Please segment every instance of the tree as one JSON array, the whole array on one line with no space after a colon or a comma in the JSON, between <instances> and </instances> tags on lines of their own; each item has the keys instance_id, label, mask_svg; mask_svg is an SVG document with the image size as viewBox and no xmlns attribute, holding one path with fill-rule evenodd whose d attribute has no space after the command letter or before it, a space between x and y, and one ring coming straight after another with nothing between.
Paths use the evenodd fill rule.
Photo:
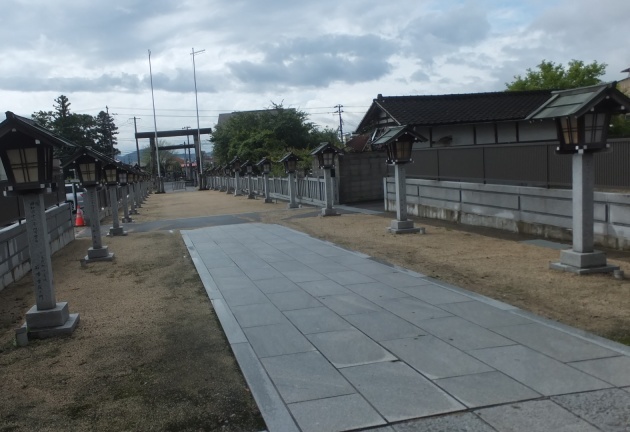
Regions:
<instances>
[{"instance_id":1,"label":"tree","mask_svg":"<svg viewBox=\"0 0 630 432\"><path fill-rule=\"evenodd\" d=\"M65 95L61 95L54 100L53 111L38 111L33 113L31 117L37 123L70 142L80 146L90 146L101 152L109 155L118 154L118 150L112 149L116 142L117 128L113 119L106 113L102 112L96 117L86 114L77 114L70 111L71 104ZM63 160L75 152L75 148L65 148L55 149L55 156Z\"/></svg>"},{"instance_id":2,"label":"tree","mask_svg":"<svg viewBox=\"0 0 630 432\"><path fill-rule=\"evenodd\" d=\"M511 83L506 83L507 91L514 91L537 90L560 90L595 85L601 82L600 78L605 74L607 64L594 61L590 64L586 64L580 60L571 60L566 68L561 64L556 64L551 61L542 60L535 70L528 68L524 77L516 75Z\"/></svg>"},{"instance_id":3,"label":"tree","mask_svg":"<svg viewBox=\"0 0 630 432\"><path fill-rule=\"evenodd\" d=\"M99 151L113 157L118 154L121 154L119 150L115 148L117 141L116 135L118 134L118 129L112 116L107 112L101 110L95 118L95 148Z\"/></svg>"},{"instance_id":4,"label":"tree","mask_svg":"<svg viewBox=\"0 0 630 432\"><path fill-rule=\"evenodd\" d=\"M161 150L159 147L170 145L167 141L158 139L158 150L160 170L160 175L165 176L167 172L181 174L181 166L172 150ZM146 167L147 171L152 175L157 175L157 172L153 174L152 156L151 147L148 145L140 149L141 165Z\"/></svg>"},{"instance_id":5,"label":"tree","mask_svg":"<svg viewBox=\"0 0 630 432\"><path fill-rule=\"evenodd\" d=\"M308 121L308 115L304 112L294 109L288 109L272 102L272 106L268 110L244 112L233 115L225 122L216 126L213 132L213 156L216 164L225 164L237 156L243 161L248 159L255 163L265 156L277 161L290 150L304 158L302 165L310 164L310 157L307 150L314 149L321 141L326 141L336 144L338 140L334 131L329 129L319 130L314 123Z\"/></svg>"}]
</instances>

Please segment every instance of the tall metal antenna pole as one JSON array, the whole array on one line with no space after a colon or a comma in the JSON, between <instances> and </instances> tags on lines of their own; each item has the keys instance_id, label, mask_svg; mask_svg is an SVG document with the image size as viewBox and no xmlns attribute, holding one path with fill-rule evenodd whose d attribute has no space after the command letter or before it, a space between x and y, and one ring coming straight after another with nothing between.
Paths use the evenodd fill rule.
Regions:
<instances>
[{"instance_id":1,"label":"tall metal antenna pole","mask_svg":"<svg viewBox=\"0 0 630 432\"><path fill-rule=\"evenodd\" d=\"M155 141L155 149L157 168L158 178L158 182L160 182L159 178L161 177L160 165L159 161L158 140L156 117L154 97L154 93L152 77L151 56L151 52L152 51L148 50L150 73L151 90L152 96L153 111L154 125L154 129L155 133L154 137ZM161 188L158 187L158 189L161 193Z\"/></svg>"},{"instance_id":2,"label":"tall metal antenna pole","mask_svg":"<svg viewBox=\"0 0 630 432\"><path fill-rule=\"evenodd\" d=\"M200 132L199 111L198 106L197 85L196 80L196 74L195 55L204 53L206 49L197 51L195 51L193 47L191 50L191 54L193 62L194 83L195 93L196 108L197 126L197 136L196 157L197 165L199 190L203 189L202 178L203 169L202 166L201 145Z\"/></svg>"}]
</instances>

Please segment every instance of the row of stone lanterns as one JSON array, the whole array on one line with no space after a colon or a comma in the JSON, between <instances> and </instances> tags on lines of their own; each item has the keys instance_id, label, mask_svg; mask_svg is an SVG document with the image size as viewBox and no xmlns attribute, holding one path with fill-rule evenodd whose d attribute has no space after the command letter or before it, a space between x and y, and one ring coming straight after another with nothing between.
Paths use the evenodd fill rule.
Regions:
<instances>
[{"instance_id":1,"label":"row of stone lanterns","mask_svg":"<svg viewBox=\"0 0 630 432\"><path fill-rule=\"evenodd\" d=\"M5 196L20 196L23 202L32 276L36 303L26 314L26 323L16 333L19 344L25 344L27 330L34 337L50 337L72 333L78 324L80 317L78 313L70 314L68 302L57 302L53 278L51 254L45 210L44 194L56 186L53 182L53 147L73 146L36 125L29 120L7 111L5 120L0 125L0 170L8 184L4 189Z\"/></svg>"},{"instance_id":2,"label":"row of stone lanterns","mask_svg":"<svg viewBox=\"0 0 630 432\"><path fill-rule=\"evenodd\" d=\"M244 168L247 175L247 181L248 199L254 199L252 177L255 166L263 173L265 203L273 203L270 196L269 179L272 163L271 159L264 157L257 163L249 161L241 162L237 155L228 164L210 169L208 172L210 176L226 176L225 185L212 181L209 187L219 190L225 190L228 194L232 193L229 187L229 177L234 173L234 196L242 196L239 184L241 170ZM328 143L323 143L310 154L317 157L320 169L324 169L325 195L325 206L322 210L322 216L339 215L333 208L333 200L331 170L335 164L335 159L341 151ZM290 151L277 162L283 164L285 172L288 176L288 191L289 199L288 208L298 208L297 200L295 175L297 164L301 159Z\"/></svg>"},{"instance_id":3,"label":"row of stone lanterns","mask_svg":"<svg viewBox=\"0 0 630 432\"><path fill-rule=\"evenodd\" d=\"M111 158L89 147L83 147L63 163L63 167L74 166L82 185L87 191L87 206L90 224L92 243L84 259L86 263L97 261L108 261L114 259L114 253L109 252L108 246L102 244L97 189L104 185L109 190L113 224L109 232L110 236L126 235L124 228L120 226L118 218L118 207L117 190L119 185L123 187L124 222L132 222L128 212L127 191L131 197L132 207L131 213L137 213L135 206L140 206L143 193L141 185L146 178L145 174L138 169L127 167ZM129 188L130 184L133 189Z\"/></svg>"}]
</instances>

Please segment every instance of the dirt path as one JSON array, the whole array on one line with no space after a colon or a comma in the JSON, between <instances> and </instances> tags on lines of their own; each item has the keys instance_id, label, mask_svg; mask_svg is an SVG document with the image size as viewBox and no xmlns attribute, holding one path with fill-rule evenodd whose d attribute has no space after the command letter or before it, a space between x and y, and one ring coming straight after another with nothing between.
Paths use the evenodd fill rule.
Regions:
<instances>
[{"instance_id":1,"label":"dirt path","mask_svg":"<svg viewBox=\"0 0 630 432\"><path fill-rule=\"evenodd\" d=\"M71 312L81 312L81 323L72 338L38 341L21 350L11 346L13 328L22 322L25 311L34 303L30 276L0 292L0 431L63 430L166 430L179 431L214 430L257 431L265 427L243 380L178 232L155 232L103 239L117 257L114 263L96 263L82 269L79 262L89 246L89 240L80 238L52 257L58 299L69 301ZM270 204L213 191L193 191L151 195L136 218L136 222L227 214L259 213L263 223L278 223L514 305L553 319L630 345L630 280L617 280L607 275L580 276L548 270L548 262L558 259L559 251L520 243L523 238L502 232L469 228L433 221L415 221L428 229L426 235L391 235L384 232L392 214L372 216L357 214L326 218L316 217L312 208L287 210L285 203ZM630 275L630 253L608 252L609 259Z\"/></svg>"}]
</instances>

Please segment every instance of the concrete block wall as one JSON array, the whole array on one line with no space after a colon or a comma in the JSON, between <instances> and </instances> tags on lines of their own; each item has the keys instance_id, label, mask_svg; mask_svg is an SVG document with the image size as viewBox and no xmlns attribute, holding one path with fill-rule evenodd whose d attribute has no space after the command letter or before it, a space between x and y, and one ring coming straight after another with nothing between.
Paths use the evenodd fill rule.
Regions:
<instances>
[{"instance_id":1,"label":"concrete block wall","mask_svg":"<svg viewBox=\"0 0 630 432\"><path fill-rule=\"evenodd\" d=\"M415 179L407 179L407 210L410 215L451 221L469 225L489 227L565 241L571 241L572 215L572 191L530 187L451 182ZM595 192L594 225L595 242L600 245L612 248L626 250L630 249L630 195L626 194ZM393 177L383 179L386 193L384 199L385 210L396 211L396 201Z\"/></svg>"},{"instance_id":2,"label":"concrete block wall","mask_svg":"<svg viewBox=\"0 0 630 432\"><path fill-rule=\"evenodd\" d=\"M336 174L339 186L339 201L342 203L348 203L375 200L379 200L383 198L382 179L387 173L388 167L385 162L386 157L384 153L376 152L365 152L363 153L348 153L338 158L338 165Z\"/></svg>"},{"instance_id":3,"label":"concrete block wall","mask_svg":"<svg viewBox=\"0 0 630 432\"><path fill-rule=\"evenodd\" d=\"M13 224L0 230L0 291L9 284L22 278L30 269L28 242L25 224ZM75 238L71 209L69 204L65 203L51 208L46 211L49 240L52 254L61 249Z\"/></svg>"}]
</instances>

